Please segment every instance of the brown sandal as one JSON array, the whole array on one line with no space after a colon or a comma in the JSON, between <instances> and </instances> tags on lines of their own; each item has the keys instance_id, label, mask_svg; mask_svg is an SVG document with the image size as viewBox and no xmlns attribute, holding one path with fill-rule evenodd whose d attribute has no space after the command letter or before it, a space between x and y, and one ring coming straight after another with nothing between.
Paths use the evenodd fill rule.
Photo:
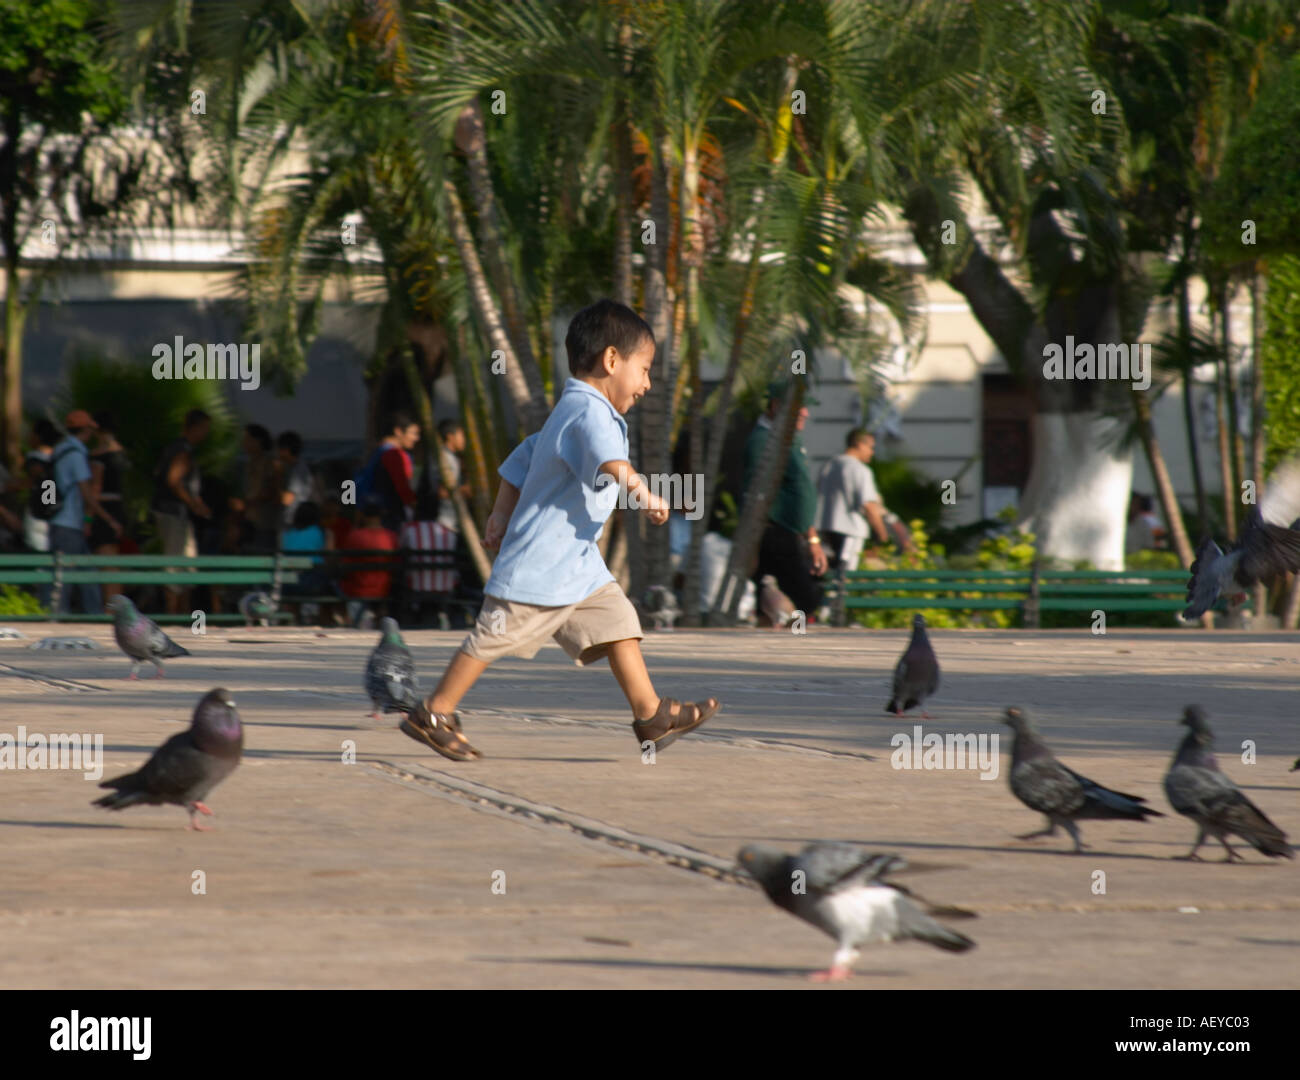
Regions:
<instances>
[{"instance_id":1,"label":"brown sandal","mask_svg":"<svg viewBox=\"0 0 1300 1080\"><path fill-rule=\"evenodd\" d=\"M418 711L404 718L400 725L400 730L412 738L428 746L443 756L454 761L465 761L478 759L483 756L463 736L458 714L432 714L422 706Z\"/></svg>"},{"instance_id":2,"label":"brown sandal","mask_svg":"<svg viewBox=\"0 0 1300 1080\"><path fill-rule=\"evenodd\" d=\"M639 744L652 742L656 750L664 749L680 737L699 727L719 711L720 703L712 697L701 704L690 703L683 705L675 699L662 698L655 715L647 719L634 721L633 730Z\"/></svg>"}]
</instances>

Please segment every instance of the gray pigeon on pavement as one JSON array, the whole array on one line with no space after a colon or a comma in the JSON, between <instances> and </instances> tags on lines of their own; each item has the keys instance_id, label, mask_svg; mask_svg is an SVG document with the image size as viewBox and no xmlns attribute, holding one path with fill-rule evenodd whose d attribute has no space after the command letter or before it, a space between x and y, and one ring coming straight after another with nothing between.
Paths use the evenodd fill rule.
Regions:
<instances>
[{"instance_id":1,"label":"gray pigeon on pavement","mask_svg":"<svg viewBox=\"0 0 1300 1080\"><path fill-rule=\"evenodd\" d=\"M797 610L792 600L779 588L776 578L769 574L760 578L759 609L768 619L775 630L783 628L791 623Z\"/></svg>"},{"instance_id":2,"label":"gray pigeon on pavement","mask_svg":"<svg viewBox=\"0 0 1300 1080\"><path fill-rule=\"evenodd\" d=\"M1062 825L1075 842L1074 853L1081 853L1084 848L1075 821L1091 819L1120 819L1143 820L1164 815L1144 805L1146 799L1106 788L1074 772L1055 759L1022 709L1011 707L1006 710L1005 723L1012 728L1014 741L1009 779L1012 792L1024 805L1045 815L1048 828L1017 837L1023 839L1054 835L1058 825Z\"/></svg>"},{"instance_id":3,"label":"gray pigeon on pavement","mask_svg":"<svg viewBox=\"0 0 1300 1080\"><path fill-rule=\"evenodd\" d=\"M773 903L831 936L839 943L829 970L812 976L817 982L848 979L860 945L917 939L949 951L962 952L974 946L975 942L935 921L913 902L906 890L883 880L891 872L905 867L905 860L895 855L872 854L847 844L820 843L808 845L794 857L760 845L745 845L738 854L738 864L756 879ZM950 910L949 914L971 915L967 912Z\"/></svg>"},{"instance_id":4,"label":"gray pigeon on pavement","mask_svg":"<svg viewBox=\"0 0 1300 1080\"><path fill-rule=\"evenodd\" d=\"M1164 779L1166 795L1175 810L1198 824L1198 836L1191 852L1180 858L1199 861L1198 850L1209 834L1217 838L1227 851L1226 862L1242 861L1228 843L1227 836L1236 834L1266 856L1294 858L1287 836L1255 806L1219 768L1212 750L1213 736L1203 708L1193 705L1185 708L1181 723L1189 728Z\"/></svg>"},{"instance_id":5,"label":"gray pigeon on pavement","mask_svg":"<svg viewBox=\"0 0 1300 1080\"><path fill-rule=\"evenodd\" d=\"M244 617L248 626L258 625L265 626L269 625L269 619L277 610L277 606L271 595L263 591L249 592L241 597L238 606L240 612Z\"/></svg>"},{"instance_id":6,"label":"gray pigeon on pavement","mask_svg":"<svg viewBox=\"0 0 1300 1080\"><path fill-rule=\"evenodd\" d=\"M928 639L924 617L918 613L913 617L913 633L908 646L896 665L893 683L893 695L886 707L886 712L901 716L907 710L921 704L936 692L940 683L940 672L937 658ZM929 719L923 708L922 716Z\"/></svg>"},{"instance_id":7,"label":"gray pigeon on pavement","mask_svg":"<svg viewBox=\"0 0 1300 1080\"><path fill-rule=\"evenodd\" d=\"M662 585L653 585L646 590L643 607L649 616L656 630L673 631L675 619L681 616L681 610L671 589Z\"/></svg>"},{"instance_id":8,"label":"gray pigeon on pavement","mask_svg":"<svg viewBox=\"0 0 1300 1080\"><path fill-rule=\"evenodd\" d=\"M147 661L154 663L158 678L163 677L163 669L159 659L191 655L188 651L171 640L154 621L143 615L125 595L119 594L109 600L107 607L114 617L113 624L115 640L124 653L133 661L128 679L137 679L140 662Z\"/></svg>"},{"instance_id":9,"label":"gray pigeon on pavement","mask_svg":"<svg viewBox=\"0 0 1300 1080\"><path fill-rule=\"evenodd\" d=\"M1184 619L1198 618L1214 605L1220 594L1239 595L1260 581L1268 583L1286 573L1300 570L1300 531L1294 527L1300 510L1300 457L1278 467L1270 477L1258 506L1252 506L1246 517L1239 540L1225 554L1211 538L1205 537L1198 546L1187 588L1187 605L1182 614Z\"/></svg>"},{"instance_id":10,"label":"gray pigeon on pavement","mask_svg":"<svg viewBox=\"0 0 1300 1080\"><path fill-rule=\"evenodd\" d=\"M381 623L382 637L368 659L364 679L364 688L374 707L373 717L378 720L380 712L397 712L409 715L417 711L422 702L416 682L414 661L401 636L398 624L395 619L386 616Z\"/></svg>"},{"instance_id":11,"label":"gray pigeon on pavement","mask_svg":"<svg viewBox=\"0 0 1300 1080\"><path fill-rule=\"evenodd\" d=\"M207 693L195 707L191 726L168 739L138 771L105 781L98 786L115 790L92 804L117 811L136 805L178 805L186 808L190 817L189 829L208 831L194 819L196 811L208 815L213 813L203 802L213 788L232 773L239 763L243 745L243 730L235 702L226 690L218 688Z\"/></svg>"}]
</instances>

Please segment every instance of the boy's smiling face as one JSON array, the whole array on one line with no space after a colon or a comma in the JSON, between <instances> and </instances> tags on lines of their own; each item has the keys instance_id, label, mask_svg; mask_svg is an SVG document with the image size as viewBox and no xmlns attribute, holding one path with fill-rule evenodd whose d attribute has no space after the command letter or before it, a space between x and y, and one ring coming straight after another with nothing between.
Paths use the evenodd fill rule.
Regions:
<instances>
[{"instance_id":1,"label":"boy's smiling face","mask_svg":"<svg viewBox=\"0 0 1300 1080\"><path fill-rule=\"evenodd\" d=\"M608 347L593 370L581 378L602 393L620 414L624 414L642 397L649 391L651 384L649 376L656 350L652 340L646 339L629 355L622 354L612 346Z\"/></svg>"}]
</instances>

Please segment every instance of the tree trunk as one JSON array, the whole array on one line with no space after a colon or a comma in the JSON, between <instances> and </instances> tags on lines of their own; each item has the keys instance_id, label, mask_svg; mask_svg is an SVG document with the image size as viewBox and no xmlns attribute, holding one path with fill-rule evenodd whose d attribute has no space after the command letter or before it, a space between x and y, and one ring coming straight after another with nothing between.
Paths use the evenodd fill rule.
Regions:
<instances>
[{"instance_id":1,"label":"tree trunk","mask_svg":"<svg viewBox=\"0 0 1300 1080\"><path fill-rule=\"evenodd\" d=\"M1266 274L1256 271L1251 280L1252 334L1251 367L1252 375L1250 450L1250 474L1254 482L1257 501L1263 491L1263 472L1265 441L1263 436L1264 408L1264 393L1261 350L1265 334L1265 310L1267 283ZM1254 587L1254 612L1257 617L1267 614L1268 587L1261 581Z\"/></svg>"},{"instance_id":2,"label":"tree trunk","mask_svg":"<svg viewBox=\"0 0 1300 1080\"><path fill-rule=\"evenodd\" d=\"M20 292L21 286L16 254L7 260L5 277L6 287L4 315L3 368L3 417L4 421L3 458L14 473L18 471L22 433L22 343L26 312L23 307Z\"/></svg>"},{"instance_id":3,"label":"tree trunk","mask_svg":"<svg viewBox=\"0 0 1300 1080\"><path fill-rule=\"evenodd\" d=\"M804 378L796 376L792 378L743 499L743 507L733 540L729 562L711 611L717 620L725 624L734 620L747 581L754 571L762 536L767 527L770 506L782 480L804 394Z\"/></svg>"},{"instance_id":4,"label":"tree trunk","mask_svg":"<svg viewBox=\"0 0 1300 1080\"><path fill-rule=\"evenodd\" d=\"M762 269L763 239L768 203L767 193L786 157L794 115L787 105L797 84L798 70L796 65L788 62L776 109L773 136L767 150L768 173L766 182L755 190L751 207L752 229L752 248L738 306L732 341L707 442L700 493L702 514L693 524L689 547L684 564L684 623L690 625L699 615L702 542L711 527L736 378L739 370ZM703 401L695 403L697 411L703 408Z\"/></svg>"},{"instance_id":5,"label":"tree trunk","mask_svg":"<svg viewBox=\"0 0 1300 1080\"><path fill-rule=\"evenodd\" d=\"M671 421L669 406L672 392L675 342L672 336L672 305L667 286L667 249L671 227L667 172L673 144L658 121L653 142L651 217L655 225L654 243L646 245L645 277L644 281L645 317L656 337L661 362L651 378L651 388L642 401L640 423L641 455L636 467L646 474L667 474L670 466L668 438ZM642 535L641 564L632 566L633 595L638 601L649 585L668 584L668 532L666 528L647 528Z\"/></svg>"},{"instance_id":6,"label":"tree trunk","mask_svg":"<svg viewBox=\"0 0 1300 1080\"><path fill-rule=\"evenodd\" d=\"M1198 517L1204 530L1208 531L1210 527L1209 509L1201 465L1195 417L1195 407L1193 373L1191 358L1191 326L1188 266L1185 261L1181 264L1178 288L1178 325L1179 359L1182 370L1182 389L1183 407L1190 466L1194 487ZM1192 238L1185 227L1183 237L1184 251L1189 250Z\"/></svg>"},{"instance_id":7,"label":"tree trunk","mask_svg":"<svg viewBox=\"0 0 1300 1080\"><path fill-rule=\"evenodd\" d=\"M426 452L426 467L430 464L437 469L441 484L448 490L456 508L462 536L477 570L486 584L491 572L491 564L481 543L478 529L464 499L457 489L452 475L442 455L442 442L433 419L431 396L422 379L408 347L402 350L402 362L412 397L420 414L421 429L429 434L426 445L433 449Z\"/></svg>"},{"instance_id":8,"label":"tree trunk","mask_svg":"<svg viewBox=\"0 0 1300 1080\"><path fill-rule=\"evenodd\" d=\"M1222 494L1224 508L1226 537L1230 542L1236 540L1236 510L1238 493L1234 486L1228 421L1226 413L1227 403L1227 369L1232 354L1229 307L1232 295L1231 279L1225 276L1216 289L1219 295L1218 310L1220 322L1220 355L1216 364L1216 418Z\"/></svg>"},{"instance_id":9,"label":"tree trunk","mask_svg":"<svg viewBox=\"0 0 1300 1080\"><path fill-rule=\"evenodd\" d=\"M1144 391L1132 390L1134 407L1139 433L1156 487L1157 493L1169 530L1172 545L1184 568L1190 569L1194 556L1193 548L1188 537L1174 487L1159 445L1153 422L1150 401Z\"/></svg>"},{"instance_id":10,"label":"tree trunk","mask_svg":"<svg viewBox=\"0 0 1300 1080\"><path fill-rule=\"evenodd\" d=\"M452 180L446 179L444 185L450 227L459 252L473 306L493 351L499 350L504 361L503 377L518 420L523 424L526 434L539 429L545 421L547 411L544 399L537 399L531 390L483 271L458 192Z\"/></svg>"},{"instance_id":11,"label":"tree trunk","mask_svg":"<svg viewBox=\"0 0 1300 1080\"><path fill-rule=\"evenodd\" d=\"M496 208L496 201L486 154L486 142L480 102L475 97L460 114L455 133L456 146L466 155L470 189L480 224L483 251L490 279L501 304L507 331L515 348L532 401L532 411L544 418L550 408L538 363L532 348L527 322L521 310L513 279L505 263L506 244Z\"/></svg>"}]
</instances>

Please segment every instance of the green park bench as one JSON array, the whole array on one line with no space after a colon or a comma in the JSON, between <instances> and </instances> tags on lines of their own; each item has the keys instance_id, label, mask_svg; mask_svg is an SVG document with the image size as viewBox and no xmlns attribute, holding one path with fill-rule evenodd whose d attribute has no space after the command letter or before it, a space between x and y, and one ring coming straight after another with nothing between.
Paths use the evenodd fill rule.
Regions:
<instances>
[{"instance_id":1,"label":"green park bench","mask_svg":"<svg viewBox=\"0 0 1300 1080\"><path fill-rule=\"evenodd\" d=\"M106 613L85 614L77 613L56 614L60 590L74 584L107 584L193 587L199 585L240 587L246 591L265 591L278 603L285 585L297 583L298 573L311 567L309 558L282 554L258 556L205 555L196 557L153 555L70 555L55 553L45 554L0 555L0 584L52 587L52 613L46 614L5 615L4 621L43 621L108 622L112 617ZM245 618L237 612L207 615L207 621L215 623L243 623ZM182 623L191 621L190 613L174 615L146 612L158 622ZM274 619L289 617L283 613L275 613Z\"/></svg>"},{"instance_id":2,"label":"green park bench","mask_svg":"<svg viewBox=\"0 0 1300 1080\"><path fill-rule=\"evenodd\" d=\"M1107 612L1173 613L1184 609L1188 574L1183 570L1096 571L1092 570L1033 570L936 569L932 570L840 570L829 586L827 600L833 611L835 625L845 626L849 609L918 609L997 610L1021 612L1025 628L1038 628L1043 611L1082 612L1089 616L1095 609Z\"/></svg>"}]
</instances>

